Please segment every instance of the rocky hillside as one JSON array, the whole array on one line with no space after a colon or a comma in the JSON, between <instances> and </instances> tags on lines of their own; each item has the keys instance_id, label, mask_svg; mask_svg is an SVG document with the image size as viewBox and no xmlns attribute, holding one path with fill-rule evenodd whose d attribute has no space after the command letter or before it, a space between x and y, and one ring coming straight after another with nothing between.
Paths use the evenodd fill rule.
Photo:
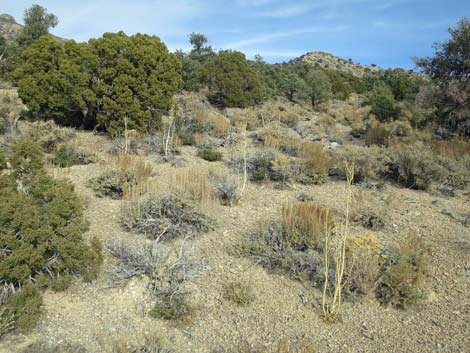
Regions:
<instances>
[{"instance_id":1,"label":"rocky hillside","mask_svg":"<svg viewBox=\"0 0 470 353\"><path fill-rule=\"evenodd\" d=\"M367 72L380 70L375 66L370 66L354 63L351 59L347 60L334 55L329 53L318 51L313 51L305 54L301 56L296 60L304 61L313 65L321 67L321 68L338 70L344 72L350 73L356 76L363 76Z\"/></svg>"},{"instance_id":2,"label":"rocky hillside","mask_svg":"<svg viewBox=\"0 0 470 353\"><path fill-rule=\"evenodd\" d=\"M21 31L23 27L22 25L18 24L15 20L13 16L6 14L1 14L0 17L0 34L5 37L8 41L11 41L15 39Z\"/></svg>"}]
</instances>

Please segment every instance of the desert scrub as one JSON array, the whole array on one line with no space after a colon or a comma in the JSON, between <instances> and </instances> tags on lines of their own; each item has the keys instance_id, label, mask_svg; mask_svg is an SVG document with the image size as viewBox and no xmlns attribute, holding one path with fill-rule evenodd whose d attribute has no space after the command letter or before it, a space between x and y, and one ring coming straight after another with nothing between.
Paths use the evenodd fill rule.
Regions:
<instances>
[{"instance_id":1,"label":"desert scrub","mask_svg":"<svg viewBox=\"0 0 470 353\"><path fill-rule=\"evenodd\" d=\"M371 232L368 232L347 238L346 247L346 254L347 268L349 269L348 278L349 285L347 290L362 294L367 294L374 291L376 287L377 280L379 276L381 267L381 255L383 248L376 236Z\"/></svg>"},{"instance_id":2,"label":"desert scrub","mask_svg":"<svg viewBox=\"0 0 470 353\"><path fill-rule=\"evenodd\" d=\"M241 281L234 281L227 283L224 287L224 297L228 300L233 302L241 306L246 306L250 304L254 301L255 297L254 296L252 287L250 283L246 283Z\"/></svg>"},{"instance_id":3,"label":"desert scrub","mask_svg":"<svg viewBox=\"0 0 470 353\"><path fill-rule=\"evenodd\" d=\"M354 177L353 179L354 183L359 183L364 181L367 179L373 179L383 174L388 169L384 163L383 150L376 146L366 147L349 145L337 150L332 154L332 167L329 173L342 179L346 179L345 161L350 165L354 165Z\"/></svg>"},{"instance_id":4,"label":"desert scrub","mask_svg":"<svg viewBox=\"0 0 470 353\"><path fill-rule=\"evenodd\" d=\"M423 286L425 277L428 271L430 256L430 249L423 239L412 233L405 238L400 244L398 252L392 252L386 255L383 263L382 274L378 282L376 292L376 296L380 303L384 305L390 305L397 308L406 309L414 305L424 297Z\"/></svg>"},{"instance_id":5,"label":"desert scrub","mask_svg":"<svg viewBox=\"0 0 470 353\"><path fill-rule=\"evenodd\" d=\"M287 204L282 208L279 220L259 224L240 245L235 247L235 253L250 257L257 263L268 269L286 274L295 279L309 282L315 287L321 287L324 282L324 266L322 253L326 224L334 230L335 216L333 211L311 202L302 202L294 204ZM334 276L334 269L330 268L331 276Z\"/></svg>"},{"instance_id":6,"label":"desert scrub","mask_svg":"<svg viewBox=\"0 0 470 353\"><path fill-rule=\"evenodd\" d=\"M145 234L149 239L172 238L186 236L190 236L206 232L212 229L211 220L203 214L196 211L188 204L184 202L175 195L170 194L157 197L150 197L141 201L131 202L123 208L121 222L125 229Z\"/></svg>"},{"instance_id":7,"label":"desert scrub","mask_svg":"<svg viewBox=\"0 0 470 353\"><path fill-rule=\"evenodd\" d=\"M236 175L233 175L226 171L211 169L209 172L209 179L211 183L216 189L219 197L223 204L230 206L232 206L240 201L241 197L241 188L242 182L241 178Z\"/></svg>"},{"instance_id":8,"label":"desert scrub","mask_svg":"<svg viewBox=\"0 0 470 353\"><path fill-rule=\"evenodd\" d=\"M63 168L68 167L75 165L84 165L88 164L93 163L94 159L91 155L87 153L83 150L75 147L72 145L61 145L55 152L53 159L53 164Z\"/></svg>"},{"instance_id":9,"label":"desert scrub","mask_svg":"<svg viewBox=\"0 0 470 353\"><path fill-rule=\"evenodd\" d=\"M157 242L150 244L139 242L131 246L120 242L112 242L107 244L108 251L118 260L109 273L110 286L115 287L123 286L134 277L145 276L149 278L149 291L155 304L149 313L151 316L170 320L183 320L189 317L192 312L192 308L186 298L189 292L188 285L203 269L203 264L192 255L186 252L183 244L180 249L165 248L161 243Z\"/></svg>"},{"instance_id":10,"label":"desert scrub","mask_svg":"<svg viewBox=\"0 0 470 353\"><path fill-rule=\"evenodd\" d=\"M366 132L365 142L366 146L370 146L374 145L381 146L388 146L392 137L391 133L387 129L386 127L378 123L375 123L368 128Z\"/></svg>"},{"instance_id":11,"label":"desert scrub","mask_svg":"<svg viewBox=\"0 0 470 353\"><path fill-rule=\"evenodd\" d=\"M143 193L145 191L146 181L152 176L153 170L151 164L144 159L136 156L126 155L120 155L107 160L103 174L88 181L87 186L91 188L97 197L109 197L113 199L120 199L126 194L131 191L135 191L138 185Z\"/></svg>"},{"instance_id":12,"label":"desert scrub","mask_svg":"<svg viewBox=\"0 0 470 353\"><path fill-rule=\"evenodd\" d=\"M173 295L169 293L160 296L148 314L153 317L166 320L181 321L185 321L189 319L194 313L194 307L190 304L185 296L181 294Z\"/></svg>"},{"instance_id":13,"label":"desert scrub","mask_svg":"<svg viewBox=\"0 0 470 353\"><path fill-rule=\"evenodd\" d=\"M199 156L203 159L211 162L218 161L222 160L222 153L219 151L214 150L210 148L206 148L199 150L198 155Z\"/></svg>"},{"instance_id":14,"label":"desert scrub","mask_svg":"<svg viewBox=\"0 0 470 353\"><path fill-rule=\"evenodd\" d=\"M29 345L25 349L21 350L21 353L88 353L87 349L80 345L68 342L53 343L45 341L39 341ZM125 351L127 353L130 351Z\"/></svg>"},{"instance_id":15,"label":"desert scrub","mask_svg":"<svg viewBox=\"0 0 470 353\"><path fill-rule=\"evenodd\" d=\"M250 180L256 182L262 182L268 180L285 182L289 180L294 173L295 167L289 158L281 154L273 152L268 152L258 152L251 156L248 156L246 161L247 171ZM244 160L242 159L235 162L235 167L238 172L243 173L244 169Z\"/></svg>"},{"instance_id":16,"label":"desert scrub","mask_svg":"<svg viewBox=\"0 0 470 353\"><path fill-rule=\"evenodd\" d=\"M137 185L137 181L135 176L132 171L128 171L123 173L116 171L111 171L97 177L93 178L88 181L87 186L91 188L94 192L96 196L101 197L109 197L113 199L121 199L125 193L131 190L131 188Z\"/></svg>"},{"instance_id":17,"label":"desert scrub","mask_svg":"<svg viewBox=\"0 0 470 353\"><path fill-rule=\"evenodd\" d=\"M297 161L298 165L297 172L297 180L302 183L307 184L319 184L325 182L328 176L330 161L328 155L323 151L323 147L320 142L304 141L302 144Z\"/></svg>"},{"instance_id":18,"label":"desert scrub","mask_svg":"<svg viewBox=\"0 0 470 353\"><path fill-rule=\"evenodd\" d=\"M448 173L442 165L436 159L431 150L421 143L417 143L413 145L394 145L387 150L387 174L391 179L408 188L422 190L428 190L432 184L439 184L446 180Z\"/></svg>"},{"instance_id":19,"label":"desert scrub","mask_svg":"<svg viewBox=\"0 0 470 353\"><path fill-rule=\"evenodd\" d=\"M290 156L297 156L301 148L301 139L297 136L293 136L286 131L282 129L276 124L272 124L265 127L262 132L258 139L262 141L264 147L271 150L276 150L285 153Z\"/></svg>"},{"instance_id":20,"label":"desert scrub","mask_svg":"<svg viewBox=\"0 0 470 353\"><path fill-rule=\"evenodd\" d=\"M22 137L37 142L44 151L50 153L54 151L58 145L68 141L75 136L75 131L70 128L59 127L51 120L46 121L39 121L23 123L20 130Z\"/></svg>"}]
</instances>

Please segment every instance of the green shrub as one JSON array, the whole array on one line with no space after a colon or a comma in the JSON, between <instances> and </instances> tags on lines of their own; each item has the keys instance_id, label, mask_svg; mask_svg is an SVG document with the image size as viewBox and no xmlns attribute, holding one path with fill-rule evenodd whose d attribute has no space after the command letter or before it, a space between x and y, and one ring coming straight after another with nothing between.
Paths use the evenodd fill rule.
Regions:
<instances>
[{"instance_id":1,"label":"green shrub","mask_svg":"<svg viewBox=\"0 0 470 353\"><path fill-rule=\"evenodd\" d=\"M34 140L30 140L26 138L22 138L14 142L9 160L17 176L23 176L27 175L36 174L42 171L43 165L44 154L38 144Z\"/></svg>"},{"instance_id":2,"label":"green shrub","mask_svg":"<svg viewBox=\"0 0 470 353\"><path fill-rule=\"evenodd\" d=\"M377 85L369 95L367 103L371 106L371 113L381 122L396 120L399 116L401 112L396 102L391 89L384 83Z\"/></svg>"},{"instance_id":3,"label":"green shrub","mask_svg":"<svg viewBox=\"0 0 470 353\"><path fill-rule=\"evenodd\" d=\"M92 158L86 153L82 150L80 150L70 145L63 145L57 149L54 156L53 163L58 166L63 168L68 167L75 165L84 165L92 163Z\"/></svg>"},{"instance_id":4,"label":"green shrub","mask_svg":"<svg viewBox=\"0 0 470 353\"><path fill-rule=\"evenodd\" d=\"M37 287L30 283L28 283L17 293L10 295L4 305L5 311L6 309L5 315L10 315L13 319L17 328L22 332L27 332L35 326L40 317L41 313L42 298L40 292Z\"/></svg>"},{"instance_id":5,"label":"green shrub","mask_svg":"<svg viewBox=\"0 0 470 353\"><path fill-rule=\"evenodd\" d=\"M185 296L178 294L174 295L167 295L160 297L154 307L150 311L150 316L166 320L183 321L187 320L194 312L194 308L189 304L187 299Z\"/></svg>"},{"instance_id":6,"label":"green shrub","mask_svg":"<svg viewBox=\"0 0 470 353\"><path fill-rule=\"evenodd\" d=\"M210 95L210 100L214 103L226 107L232 107L245 108L253 105L262 100L264 94L263 85L259 76L247 61L244 54L240 52L230 51L222 51L207 64L205 70L205 77L208 84Z\"/></svg>"},{"instance_id":7,"label":"green shrub","mask_svg":"<svg viewBox=\"0 0 470 353\"><path fill-rule=\"evenodd\" d=\"M422 239L414 235L409 235L405 240L401 242L399 252L395 254L388 255L384 264L383 274L380 279L376 292L376 295L380 303L393 306L402 309L406 309L415 304L423 297L422 289L424 278L428 271L429 255L429 249Z\"/></svg>"},{"instance_id":8,"label":"green shrub","mask_svg":"<svg viewBox=\"0 0 470 353\"><path fill-rule=\"evenodd\" d=\"M247 157L247 170L250 180L257 182L261 182L267 180L287 182L294 173L295 166L291 162L289 158L283 155L272 152L256 152L254 155ZM243 160L239 160L236 167L243 173L244 164Z\"/></svg>"},{"instance_id":9,"label":"green shrub","mask_svg":"<svg viewBox=\"0 0 470 353\"><path fill-rule=\"evenodd\" d=\"M195 146L196 144L196 140L194 135L195 134L187 130L182 130L177 133L177 135L180 140L182 145L185 146Z\"/></svg>"},{"instance_id":10,"label":"green shrub","mask_svg":"<svg viewBox=\"0 0 470 353\"><path fill-rule=\"evenodd\" d=\"M7 168L7 161L4 154L3 150L0 147L0 171Z\"/></svg>"},{"instance_id":11,"label":"green shrub","mask_svg":"<svg viewBox=\"0 0 470 353\"><path fill-rule=\"evenodd\" d=\"M100 176L90 179L87 184L94 191L96 196L101 197L109 197L113 199L121 199L127 191L137 184L137 179L135 175L132 171L128 170L123 172L115 171L108 172Z\"/></svg>"},{"instance_id":12,"label":"green shrub","mask_svg":"<svg viewBox=\"0 0 470 353\"><path fill-rule=\"evenodd\" d=\"M244 283L240 281L229 282L225 287L224 292L224 297L229 300L241 306L246 306L250 304L254 301L255 297L254 298L252 287L248 284Z\"/></svg>"},{"instance_id":13,"label":"green shrub","mask_svg":"<svg viewBox=\"0 0 470 353\"><path fill-rule=\"evenodd\" d=\"M82 275L89 280L95 278L102 262L100 245L96 239L92 242L93 248L87 245L81 236L89 227L83 216L83 204L74 191L72 184L66 181L53 179L47 175L40 164L41 150L29 142L20 141L13 146L11 163L13 168L13 173L0 175L0 248L4 250L0 255L0 277L4 283L17 289L23 288L18 294L11 294L4 304L16 308L13 313L16 328L27 329L36 319L38 313L36 309L40 304L39 287L49 287L56 290L62 290L68 286L72 275ZM17 187L21 182L14 179L19 173L17 168L30 171L30 178L21 181L22 188ZM35 288L31 283L31 279L37 284Z\"/></svg>"},{"instance_id":14,"label":"green shrub","mask_svg":"<svg viewBox=\"0 0 470 353\"><path fill-rule=\"evenodd\" d=\"M205 148L200 150L199 149L198 155L205 160L210 161L220 161L222 158L222 154L220 151L216 151L210 148Z\"/></svg>"}]
</instances>

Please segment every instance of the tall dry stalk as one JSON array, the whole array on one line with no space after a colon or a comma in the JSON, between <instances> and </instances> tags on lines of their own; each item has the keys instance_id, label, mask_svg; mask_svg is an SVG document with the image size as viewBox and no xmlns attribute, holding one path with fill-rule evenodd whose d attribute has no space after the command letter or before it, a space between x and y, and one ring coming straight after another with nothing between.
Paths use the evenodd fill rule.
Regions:
<instances>
[{"instance_id":1,"label":"tall dry stalk","mask_svg":"<svg viewBox=\"0 0 470 353\"><path fill-rule=\"evenodd\" d=\"M248 175L247 170L247 138L246 136L247 124L244 124L243 128L243 132L242 136L243 140L243 164L244 162L243 169L243 180L242 185L240 189L239 200L241 200L243 196L246 187Z\"/></svg>"},{"instance_id":2,"label":"tall dry stalk","mask_svg":"<svg viewBox=\"0 0 470 353\"><path fill-rule=\"evenodd\" d=\"M325 241L324 254L325 258L324 285L322 299L322 307L325 320L330 321L334 321L338 316L340 312L342 303L342 298L343 280L346 264L346 245L349 234L349 216L352 199L352 187L354 172L354 164L350 164L345 160L345 168L347 176L346 193L346 208L344 218L336 226L337 231L336 238L332 240L332 228L325 222ZM330 250L332 254L335 267L335 276L331 295L330 288L329 274L330 264ZM335 239L336 243L332 243Z\"/></svg>"}]
</instances>

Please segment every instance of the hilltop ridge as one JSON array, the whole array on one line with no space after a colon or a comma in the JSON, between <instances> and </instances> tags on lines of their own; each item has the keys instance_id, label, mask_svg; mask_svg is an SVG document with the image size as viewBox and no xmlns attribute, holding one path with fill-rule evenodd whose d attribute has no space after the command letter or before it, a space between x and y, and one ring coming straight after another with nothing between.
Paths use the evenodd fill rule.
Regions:
<instances>
[{"instance_id":1,"label":"hilltop ridge","mask_svg":"<svg viewBox=\"0 0 470 353\"><path fill-rule=\"evenodd\" d=\"M381 69L374 65L369 66L355 63L350 59L347 60L327 52L319 51L313 51L302 55L293 61L303 61L322 68L327 69L332 69L352 74L356 76L363 76L366 72L377 71Z\"/></svg>"}]
</instances>

